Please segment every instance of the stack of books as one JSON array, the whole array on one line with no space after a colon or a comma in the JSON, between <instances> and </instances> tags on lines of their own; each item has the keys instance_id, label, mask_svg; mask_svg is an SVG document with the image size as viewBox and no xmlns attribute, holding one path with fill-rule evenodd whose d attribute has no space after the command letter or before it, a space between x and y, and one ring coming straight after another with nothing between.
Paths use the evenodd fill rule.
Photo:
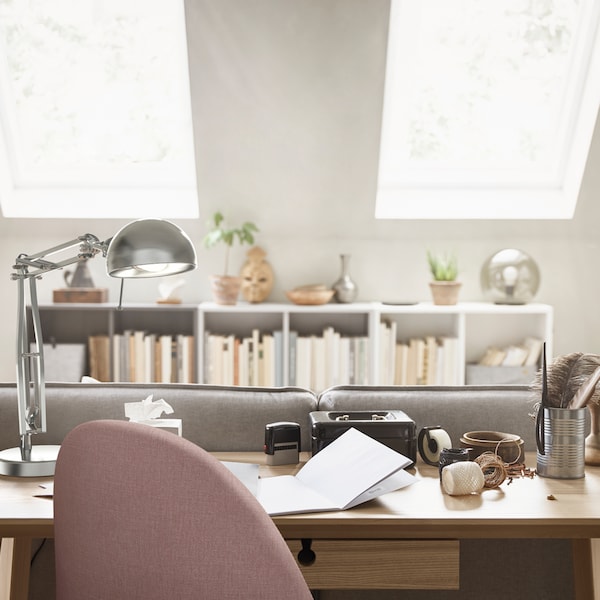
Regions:
<instances>
[{"instance_id":1,"label":"stack of books","mask_svg":"<svg viewBox=\"0 0 600 600\"><path fill-rule=\"evenodd\" d=\"M478 364L484 366L509 366L513 367L520 366L535 366L539 364L543 347L543 341L533 337L527 337L519 344L506 346L501 348L495 347L489 347L479 361Z\"/></svg>"},{"instance_id":2,"label":"stack of books","mask_svg":"<svg viewBox=\"0 0 600 600\"><path fill-rule=\"evenodd\" d=\"M282 331L264 332L254 329L249 336L243 337L206 333L204 344L204 383L219 385L264 386L270 387L286 385L297 386L320 391L337 384L356 384L367 385L369 381L369 367L370 345L367 336L344 337L332 327L326 327L320 335L301 335L291 330L287 342L287 383L284 371L284 343Z\"/></svg>"},{"instance_id":3,"label":"stack of books","mask_svg":"<svg viewBox=\"0 0 600 600\"><path fill-rule=\"evenodd\" d=\"M88 340L89 365L91 377L103 382L109 381L143 383L195 383L195 336L181 334L175 335L160 335L137 330L127 330L120 334L115 334L111 341L108 335L91 335Z\"/></svg>"},{"instance_id":4,"label":"stack of books","mask_svg":"<svg viewBox=\"0 0 600 600\"><path fill-rule=\"evenodd\" d=\"M458 347L458 338L450 336L435 336L415 337L402 341L397 341L397 325L393 320L388 323L384 322L380 324L379 344L379 385L459 385L460 366Z\"/></svg>"}]
</instances>

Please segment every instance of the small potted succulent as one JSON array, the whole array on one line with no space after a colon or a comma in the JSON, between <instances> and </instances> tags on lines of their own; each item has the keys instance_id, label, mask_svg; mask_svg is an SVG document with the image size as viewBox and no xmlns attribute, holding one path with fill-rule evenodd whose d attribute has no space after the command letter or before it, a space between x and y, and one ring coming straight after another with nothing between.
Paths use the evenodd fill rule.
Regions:
<instances>
[{"instance_id":1,"label":"small potted succulent","mask_svg":"<svg viewBox=\"0 0 600 600\"><path fill-rule=\"evenodd\" d=\"M439 305L452 305L457 304L461 283L456 281L458 274L457 260L455 255L437 255L427 251L427 259L433 280L430 284L434 304Z\"/></svg>"},{"instance_id":2,"label":"small potted succulent","mask_svg":"<svg viewBox=\"0 0 600 600\"><path fill-rule=\"evenodd\" d=\"M254 243L254 234L259 230L253 222L245 222L239 227L227 227L222 213L217 211L208 223L209 231L202 240L206 248L211 248L222 242L225 246L224 270L221 275L210 275L213 296L216 303L229 305L236 304L242 281L242 277L229 275L229 261L230 251L236 241L241 245Z\"/></svg>"}]
</instances>

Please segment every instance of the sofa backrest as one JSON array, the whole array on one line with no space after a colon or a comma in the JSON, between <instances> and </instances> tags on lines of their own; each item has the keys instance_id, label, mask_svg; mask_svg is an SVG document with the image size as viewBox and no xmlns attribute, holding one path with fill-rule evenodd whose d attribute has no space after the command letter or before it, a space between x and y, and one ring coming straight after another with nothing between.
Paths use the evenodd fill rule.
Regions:
<instances>
[{"instance_id":1,"label":"sofa backrest","mask_svg":"<svg viewBox=\"0 0 600 600\"><path fill-rule=\"evenodd\" d=\"M415 422L417 433L422 427L439 425L449 433L453 446L460 447L460 437L468 431L494 431L519 435L524 440L524 451L535 451L535 425L533 415L536 401L527 385L496 385L492 386L431 387L417 386L413 387L399 386L380 387L368 386L340 386L331 388L319 394L319 410L330 411L402 410Z\"/></svg>"},{"instance_id":2,"label":"sofa backrest","mask_svg":"<svg viewBox=\"0 0 600 600\"><path fill-rule=\"evenodd\" d=\"M302 450L310 450L309 412L317 410L328 411L354 411L395 409L403 411L416 422L417 432L424 426L440 425L448 432L454 445L458 446L460 438L467 431L489 430L519 435L523 439L525 451L535 451L535 430L533 416L536 400L526 385L509 385L444 387L424 386L338 386L322 392L318 397L309 390L291 387L281 388L233 387L196 384L82 383L47 383L46 387L48 431L35 437L34 444L60 444L67 432L80 423L97 419L125 419L124 402L140 402L151 394L154 400L163 399L173 407L174 413L165 417L182 419L183 436L209 451L262 451L264 442L264 429L267 422L292 421L301 424ZM17 446L19 441L15 384L0 384L0 449Z\"/></svg>"},{"instance_id":3,"label":"sofa backrest","mask_svg":"<svg viewBox=\"0 0 600 600\"><path fill-rule=\"evenodd\" d=\"M310 434L308 430L308 414L317 409L317 396L310 391L298 388L225 387L196 384L78 383L47 383L46 389L48 432L35 436L34 444L60 444L67 433L77 425L90 420L103 419L125 420L124 402L140 402L150 395L156 400L163 399L174 408L174 413L163 417L182 419L182 436L210 451L263 451L266 423L281 421L292 421L301 424L302 450L310 450ZM15 384L0 384L0 449L18 446L19 442L16 390Z\"/></svg>"}]
</instances>

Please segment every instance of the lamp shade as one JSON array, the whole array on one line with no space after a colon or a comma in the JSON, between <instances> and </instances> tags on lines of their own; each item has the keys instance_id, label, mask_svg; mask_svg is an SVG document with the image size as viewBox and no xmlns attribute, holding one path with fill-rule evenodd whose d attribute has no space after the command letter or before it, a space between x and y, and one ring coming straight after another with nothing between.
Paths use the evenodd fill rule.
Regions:
<instances>
[{"instance_id":1,"label":"lamp shade","mask_svg":"<svg viewBox=\"0 0 600 600\"><path fill-rule=\"evenodd\" d=\"M536 262L526 253L518 249L509 248L500 251L488 258L482 266L481 275L481 282L482 290L487 299L498 304L524 304L530 302L538 290L540 282L540 274Z\"/></svg>"},{"instance_id":2,"label":"lamp shade","mask_svg":"<svg viewBox=\"0 0 600 600\"><path fill-rule=\"evenodd\" d=\"M144 278L166 276L193 270L197 265L196 253L192 242L182 229L168 221L160 219L141 219L132 222L121 228L109 242L106 257L106 266L108 274L113 277L124 278Z\"/></svg>"}]
</instances>

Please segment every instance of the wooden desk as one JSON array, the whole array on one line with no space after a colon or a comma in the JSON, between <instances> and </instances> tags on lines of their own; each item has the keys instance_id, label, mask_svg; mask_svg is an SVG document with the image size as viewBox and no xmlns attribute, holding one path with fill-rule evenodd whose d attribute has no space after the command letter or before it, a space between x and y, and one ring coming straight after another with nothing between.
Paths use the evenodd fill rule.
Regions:
<instances>
[{"instance_id":1,"label":"wooden desk","mask_svg":"<svg viewBox=\"0 0 600 600\"><path fill-rule=\"evenodd\" d=\"M416 473L418 481L411 486L347 511L273 517L274 521L296 557L302 548L302 540L308 540L318 559L311 565L300 565L310 587L317 589L370 588L375 580L378 588L458 588L458 554L460 538L561 538L573 540L577 600L600 600L599 580L594 594L594 571L600 578L600 544L594 538L600 538L600 467L586 467L586 478L575 480L560 480L537 477L516 479L509 485L468 497L450 497L441 492L437 469L419 463ZM0 537L4 538L0 552L0 599L23 600L27 597L31 537L53 537L52 500L32 497L42 479L18 479L2 477L0 481ZM217 453L219 459L263 463L263 453ZM297 471L298 466L261 467L261 476L269 476ZM528 455L527 464L535 467L535 455Z\"/></svg>"}]
</instances>

